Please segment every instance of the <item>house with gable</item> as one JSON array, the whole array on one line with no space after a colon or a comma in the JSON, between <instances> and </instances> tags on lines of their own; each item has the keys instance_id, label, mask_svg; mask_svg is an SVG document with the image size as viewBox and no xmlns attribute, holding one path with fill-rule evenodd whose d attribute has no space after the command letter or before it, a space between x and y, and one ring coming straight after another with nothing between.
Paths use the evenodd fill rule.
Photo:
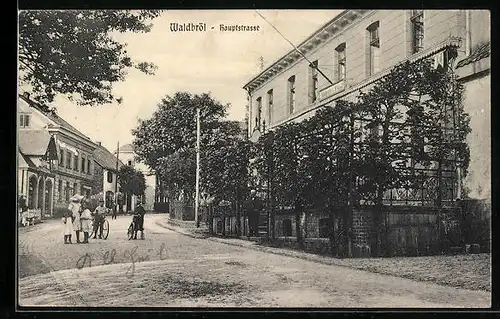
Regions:
<instances>
[{"instance_id":1,"label":"house with gable","mask_svg":"<svg viewBox=\"0 0 500 319\"><path fill-rule=\"evenodd\" d=\"M116 201L116 194L120 188L117 173L124 164L114 155L99 142L97 142L97 146L94 151L94 161L95 159L94 173L93 194L100 194L105 201L105 207L112 209Z\"/></svg>"},{"instance_id":2,"label":"house with gable","mask_svg":"<svg viewBox=\"0 0 500 319\"><path fill-rule=\"evenodd\" d=\"M29 94L25 93L19 96L18 103L20 142L20 153L24 152L22 145L30 144L34 136L50 136L57 151L57 160L53 161L52 171L53 177L52 185L53 189L52 193L53 201L51 210L43 210L44 206L36 202L34 207L41 208L43 216L51 216L59 213L68 207L70 197L77 193L87 196L91 196L94 171L94 151L97 146L93 141L63 119L54 112L48 111L41 105L30 99ZM40 188L40 182L35 185ZM38 201L40 197L34 197ZM18 164L26 165L22 162Z\"/></svg>"},{"instance_id":3,"label":"house with gable","mask_svg":"<svg viewBox=\"0 0 500 319\"><path fill-rule=\"evenodd\" d=\"M18 162L18 187L17 191L19 196L23 195L25 197L29 214L39 219L44 215L52 216L54 206L53 197L55 181L55 175L53 169L58 160L55 138L49 134L47 130L27 130L23 128L19 130L18 139L19 139L17 156ZM22 124L29 124L29 119Z\"/></svg>"}]
</instances>

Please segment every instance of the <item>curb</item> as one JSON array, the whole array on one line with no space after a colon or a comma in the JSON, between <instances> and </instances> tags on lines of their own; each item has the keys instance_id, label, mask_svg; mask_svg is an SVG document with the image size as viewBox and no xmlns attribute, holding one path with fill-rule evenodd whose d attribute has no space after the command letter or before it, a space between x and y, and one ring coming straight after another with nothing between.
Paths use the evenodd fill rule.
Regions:
<instances>
[{"instance_id":1,"label":"curb","mask_svg":"<svg viewBox=\"0 0 500 319\"><path fill-rule=\"evenodd\" d=\"M304 253L284 250L280 251L276 250L276 248L263 246L258 245L253 242L250 244L246 244L234 242L228 242L215 237L207 236L202 236L193 234L178 227L162 223L158 221L156 222L158 225L181 234L192 238L199 239L206 239L210 241L238 247L246 248L262 252L270 253L278 255L306 260L323 264L343 267L360 270L351 266L344 264L338 259L325 259L325 257L313 255L314 254L304 255Z\"/></svg>"}]
</instances>

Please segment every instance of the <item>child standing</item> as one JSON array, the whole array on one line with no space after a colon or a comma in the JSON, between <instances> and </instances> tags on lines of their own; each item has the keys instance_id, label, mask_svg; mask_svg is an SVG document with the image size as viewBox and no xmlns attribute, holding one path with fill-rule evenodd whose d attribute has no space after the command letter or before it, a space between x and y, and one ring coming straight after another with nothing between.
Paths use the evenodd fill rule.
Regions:
<instances>
[{"instance_id":1,"label":"child standing","mask_svg":"<svg viewBox=\"0 0 500 319\"><path fill-rule=\"evenodd\" d=\"M67 244L72 244L71 238L72 236L73 230L73 226L72 213L69 209L62 218L64 234L64 243Z\"/></svg>"},{"instance_id":2,"label":"child standing","mask_svg":"<svg viewBox=\"0 0 500 319\"><path fill-rule=\"evenodd\" d=\"M83 243L88 243L89 235L90 230L91 232L91 224L92 216L89 207L90 206L88 202L83 202L82 205L83 210L80 217L81 221L81 229L84 233L84 239Z\"/></svg>"}]
</instances>

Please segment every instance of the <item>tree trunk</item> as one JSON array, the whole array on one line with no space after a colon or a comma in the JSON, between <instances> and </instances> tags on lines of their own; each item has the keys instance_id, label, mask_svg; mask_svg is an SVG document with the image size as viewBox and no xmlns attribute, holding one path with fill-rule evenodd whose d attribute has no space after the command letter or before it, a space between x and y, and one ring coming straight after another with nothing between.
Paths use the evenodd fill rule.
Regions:
<instances>
[{"instance_id":1,"label":"tree trunk","mask_svg":"<svg viewBox=\"0 0 500 319\"><path fill-rule=\"evenodd\" d=\"M333 207L330 202L328 206L328 219L329 239L329 244L330 252L332 256L336 256L339 254L337 253L338 247L338 242L337 244L335 240L334 223L334 212Z\"/></svg>"},{"instance_id":2,"label":"tree trunk","mask_svg":"<svg viewBox=\"0 0 500 319\"><path fill-rule=\"evenodd\" d=\"M300 222L301 214L303 209L302 204L300 200L296 200L294 206L295 212L296 230L296 234L297 242L299 246L300 249L304 248L304 244L302 235L301 231Z\"/></svg>"},{"instance_id":3,"label":"tree trunk","mask_svg":"<svg viewBox=\"0 0 500 319\"><path fill-rule=\"evenodd\" d=\"M236 202L235 206L236 210L236 234L239 238L241 235L241 220L240 215L241 217L240 208L240 194L238 188L236 191Z\"/></svg>"}]
</instances>

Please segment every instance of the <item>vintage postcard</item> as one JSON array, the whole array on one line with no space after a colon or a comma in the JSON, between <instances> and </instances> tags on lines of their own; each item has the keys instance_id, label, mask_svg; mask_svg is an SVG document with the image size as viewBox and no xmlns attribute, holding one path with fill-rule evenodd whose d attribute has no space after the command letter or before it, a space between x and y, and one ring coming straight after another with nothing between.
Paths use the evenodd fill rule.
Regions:
<instances>
[{"instance_id":1,"label":"vintage postcard","mask_svg":"<svg viewBox=\"0 0 500 319\"><path fill-rule=\"evenodd\" d=\"M491 308L491 153L490 12L486 10L349 10L20 10L18 16L17 191L17 310L36 307L269 308Z\"/></svg>"}]
</instances>

